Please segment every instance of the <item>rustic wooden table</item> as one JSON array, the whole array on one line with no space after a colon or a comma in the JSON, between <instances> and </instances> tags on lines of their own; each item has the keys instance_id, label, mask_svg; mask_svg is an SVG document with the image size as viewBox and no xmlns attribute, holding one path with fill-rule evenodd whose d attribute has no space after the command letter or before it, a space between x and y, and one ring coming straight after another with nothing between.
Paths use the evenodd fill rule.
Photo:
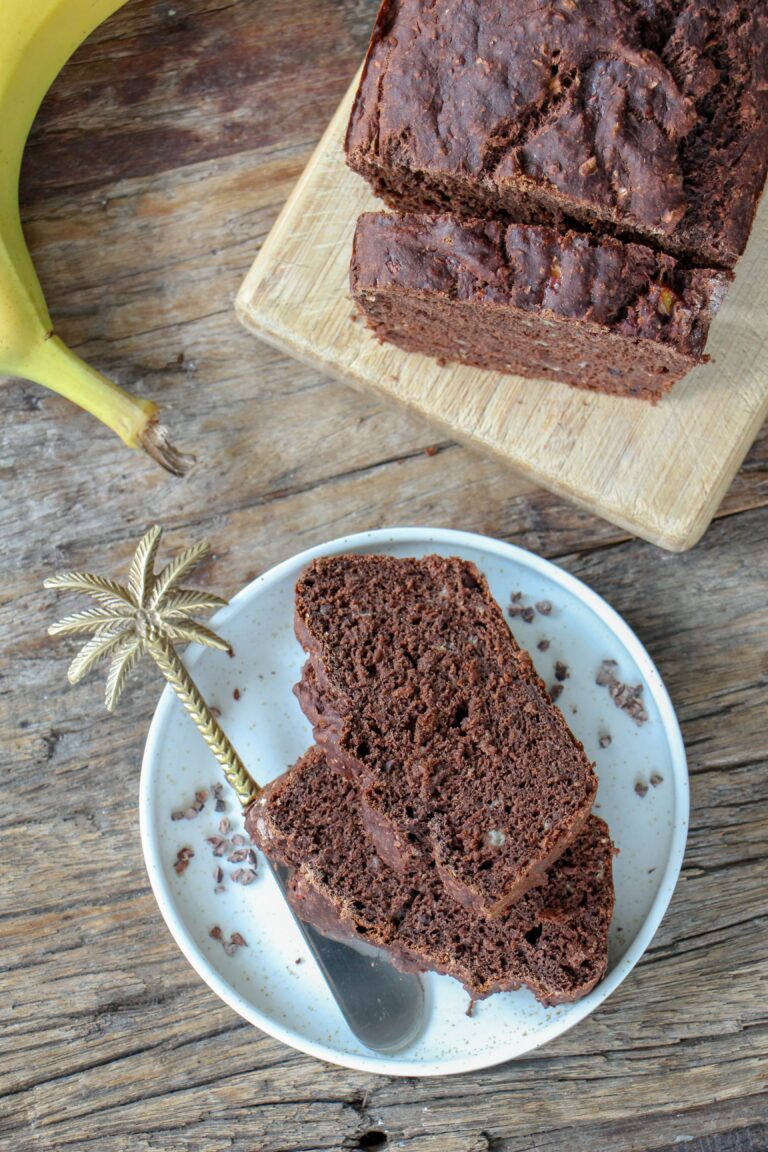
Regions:
<instances>
[{"instance_id":1,"label":"rustic wooden table","mask_svg":"<svg viewBox=\"0 0 768 1152\"><path fill-rule=\"evenodd\" d=\"M630 1152L684 1147L692 1152L744 1152L768 1148L768 984L765 963L768 940L767 578L768 432L755 445L704 542L687 555L670 555L630 538L450 442L401 411L356 394L263 347L238 327L231 304L237 287L359 62L374 9L374 0L132 0L78 52L50 93L29 147L24 178L24 214L33 251L61 333L99 367L163 402L178 440L198 455L197 467L186 480L170 479L68 403L23 382L2 389L2 740L4 775L2 843L2 1148L28 1150L245 1150L386 1149L396 1152ZM200 580L227 595L274 562L331 536L384 524L431 523L490 533L554 558L604 594L635 628L665 675L683 725L692 775L692 828L681 882L661 931L637 971L593 1017L531 1057L477 1075L405 1082L339 1070L299 1055L248 1026L204 987L174 946L150 893L138 841L139 756L161 684L146 668L111 719L103 712L100 683L66 687L66 652L44 632L61 606L40 588L45 575L68 567L123 572L137 537L156 519L165 525L170 549L209 536L215 548Z\"/></svg>"}]
</instances>

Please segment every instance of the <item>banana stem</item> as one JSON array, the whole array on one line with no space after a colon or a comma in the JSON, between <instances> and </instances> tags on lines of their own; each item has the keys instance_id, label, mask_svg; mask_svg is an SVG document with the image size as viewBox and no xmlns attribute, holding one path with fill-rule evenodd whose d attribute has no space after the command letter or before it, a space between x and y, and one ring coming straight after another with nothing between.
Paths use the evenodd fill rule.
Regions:
<instances>
[{"instance_id":1,"label":"banana stem","mask_svg":"<svg viewBox=\"0 0 768 1152\"><path fill-rule=\"evenodd\" d=\"M222 767L227 780L235 792L243 808L249 807L261 790L259 785L251 778L238 754L211 712L185 667L171 645L160 637L149 642L149 650L164 676L179 698Z\"/></svg>"},{"instance_id":2,"label":"banana stem","mask_svg":"<svg viewBox=\"0 0 768 1152\"><path fill-rule=\"evenodd\" d=\"M153 401L135 397L98 372L69 349L57 335L51 335L38 345L32 358L24 367L24 375L65 397L90 413L111 429L130 447L143 449L167 470L176 475L184 475L191 461L177 451L169 441L167 430L158 420L159 408Z\"/></svg>"}]
</instances>

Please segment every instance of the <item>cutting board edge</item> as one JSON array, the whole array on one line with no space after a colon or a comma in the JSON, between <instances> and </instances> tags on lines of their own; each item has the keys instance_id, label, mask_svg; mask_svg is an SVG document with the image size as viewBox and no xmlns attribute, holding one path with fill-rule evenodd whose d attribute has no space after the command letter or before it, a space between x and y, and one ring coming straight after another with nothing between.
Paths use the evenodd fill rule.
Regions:
<instances>
[{"instance_id":1,"label":"cutting board edge","mask_svg":"<svg viewBox=\"0 0 768 1152\"><path fill-rule=\"evenodd\" d=\"M238 318L245 328L274 348L365 394L373 393L390 402L394 401L432 426L440 427L451 439L491 456L524 477L626 531L670 552L684 552L694 547L706 531L765 417L756 417L754 430L744 436L745 444L724 467L717 483L691 516L670 519L663 529L643 516L632 516L625 508L607 503L604 494L586 495L559 481L557 477L530 466L478 436L459 430L432 413L422 410L416 402L409 401L345 369L335 361L328 360L293 339L289 331L283 331L270 313L257 312L252 306L253 291L264 281L259 253L236 299L235 306Z\"/></svg>"}]
</instances>

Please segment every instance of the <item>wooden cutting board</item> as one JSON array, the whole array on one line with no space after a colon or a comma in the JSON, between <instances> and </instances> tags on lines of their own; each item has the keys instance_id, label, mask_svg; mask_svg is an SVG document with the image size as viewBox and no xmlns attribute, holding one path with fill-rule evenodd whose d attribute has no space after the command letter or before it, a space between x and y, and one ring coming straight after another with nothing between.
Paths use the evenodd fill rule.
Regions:
<instances>
[{"instance_id":1,"label":"wooden cutting board","mask_svg":"<svg viewBox=\"0 0 768 1152\"><path fill-rule=\"evenodd\" d=\"M363 180L346 167L342 150L343 135L358 81L354 81L242 285L235 305L242 322L264 340L320 369L362 388L371 388L410 407L464 443L491 452L542 485L642 537L670 550L688 550L702 536L768 412L768 197L764 198L749 244L708 340L711 362L694 369L656 408L642 401L589 394L563 384L496 374L454 364L440 366L434 360L380 344L354 314L348 288L348 270L355 219L361 212L382 207Z\"/></svg>"}]
</instances>

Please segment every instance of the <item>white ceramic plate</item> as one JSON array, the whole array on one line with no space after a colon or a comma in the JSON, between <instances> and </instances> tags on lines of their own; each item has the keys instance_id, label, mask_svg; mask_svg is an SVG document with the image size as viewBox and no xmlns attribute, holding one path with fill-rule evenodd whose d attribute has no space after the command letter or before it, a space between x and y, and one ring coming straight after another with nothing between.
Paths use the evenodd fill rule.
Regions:
<instances>
[{"instance_id":1,"label":"white ceramic plate","mask_svg":"<svg viewBox=\"0 0 768 1152\"><path fill-rule=\"evenodd\" d=\"M221 709L221 722L255 778L264 783L282 773L311 744L311 730L290 690L301 674L302 653L292 631L294 585L300 572L314 556L351 551L418 556L434 552L468 558L484 572L497 599L505 609L513 592L523 592L523 606L550 600L552 613L512 622L516 636L531 652L546 684L553 684L555 660L566 662L570 672L558 704L597 767L600 783L596 809L608 822L619 853L614 865L616 904L611 930L609 973L589 996L572 1005L544 1009L527 991L497 994L477 1005L471 1018L465 1014L469 996L454 979L430 974L423 977L430 1021L418 1042L394 1057L365 1050L349 1031L311 958L267 869L258 867L256 880L246 887L230 878L238 864L214 859L207 837L217 834L222 815L232 822L229 838L243 829L236 799L226 794L227 812L215 813L211 798L196 818L171 821L171 813L191 807L195 793L221 778L218 766L169 688L163 694L150 729L143 762L140 800L142 841L148 873L163 916L185 956L213 990L243 1017L278 1039L316 1057L356 1069L405 1076L456 1073L491 1066L530 1051L567 1030L594 1010L625 978L649 944L669 903L680 869L686 841L689 802L685 751L671 702L656 668L632 631L604 601L582 583L550 563L511 545L476 535L439 529L409 528L377 531L336 540L287 560L248 585L213 619L213 627L233 644L234 657L196 647L186 661L209 704ZM603 659L618 660L618 677L631 685L642 681L649 722L639 727L594 680ZM217 925L226 941L238 931L248 943L230 956L209 932ZM195 852L182 876L173 868L180 848ZM215 892L214 865L224 870L223 891ZM536 646L543 637L551 642L546 652ZM600 736L608 733L612 742L601 749Z\"/></svg>"}]
</instances>

